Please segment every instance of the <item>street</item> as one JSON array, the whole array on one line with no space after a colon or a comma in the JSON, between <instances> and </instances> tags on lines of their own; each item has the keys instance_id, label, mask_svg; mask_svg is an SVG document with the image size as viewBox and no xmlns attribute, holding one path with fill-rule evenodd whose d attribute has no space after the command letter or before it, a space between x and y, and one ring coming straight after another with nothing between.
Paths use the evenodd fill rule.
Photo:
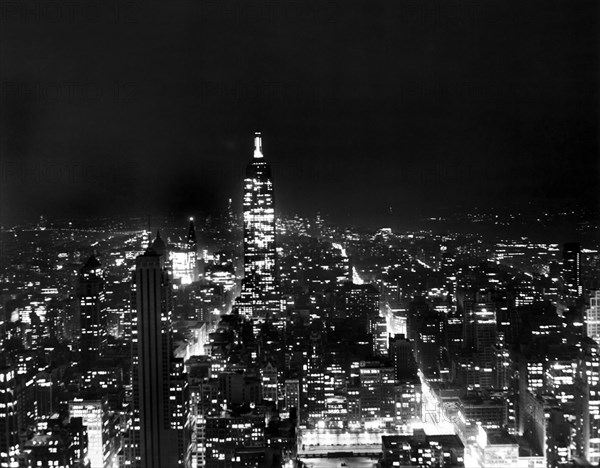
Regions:
<instances>
[{"instance_id":1,"label":"street","mask_svg":"<svg viewBox=\"0 0 600 468\"><path fill-rule=\"evenodd\" d=\"M348 458L308 458L300 459L310 468L338 468L342 467L353 468L373 468L377 462L377 458L359 457L350 457ZM341 464L345 462L345 466Z\"/></svg>"}]
</instances>

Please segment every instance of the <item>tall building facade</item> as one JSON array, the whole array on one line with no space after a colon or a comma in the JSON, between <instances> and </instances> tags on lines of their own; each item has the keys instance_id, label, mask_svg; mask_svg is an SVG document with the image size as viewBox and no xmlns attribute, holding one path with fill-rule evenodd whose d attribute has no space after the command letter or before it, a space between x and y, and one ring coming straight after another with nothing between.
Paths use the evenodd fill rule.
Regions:
<instances>
[{"instance_id":1,"label":"tall building facade","mask_svg":"<svg viewBox=\"0 0 600 468\"><path fill-rule=\"evenodd\" d=\"M17 397L15 392L16 376L16 369L12 366L2 366L0 369L0 467L5 468L18 467L19 443L17 408Z\"/></svg>"},{"instance_id":2,"label":"tall building facade","mask_svg":"<svg viewBox=\"0 0 600 468\"><path fill-rule=\"evenodd\" d=\"M108 399L105 397L97 399L83 399L79 398L69 401L69 414L71 418L81 418L82 424L86 427L88 444L87 455L89 462L89 468L103 468L113 466L115 459L115 445L112 439L114 431L114 427L112 427L108 412Z\"/></svg>"},{"instance_id":3,"label":"tall building facade","mask_svg":"<svg viewBox=\"0 0 600 468\"><path fill-rule=\"evenodd\" d=\"M263 156L261 134L256 132L254 140L254 152L253 159L247 167L244 185L243 211L244 231L244 276L239 304L239 312L243 316L260 320L269 317L277 319L280 309L280 303L277 284L276 236L273 186L270 167Z\"/></svg>"},{"instance_id":4,"label":"tall building facade","mask_svg":"<svg viewBox=\"0 0 600 468\"><path fill-rule=\"evenodd\" d=\"M135 298L136 316L132 342L133 382L133 407L132 430L129 437L130 454L128 458L133 468L187 468L191 466L191 424L188 400L188 389L182 360L173 357L171 333L171 289L169 273L165 266L165 252L164 243L158 236L150 248L136 259L135 284Z\"/></svg>"},{"instance_id":5,"label":"tall building facade","mask_svg":"<svg viewBox=\"0 0 600 468\"><path fill-rule=\"evenodd\" d=\"M600 345L592 339L587 338L582 341L582 347L577 368L578 374L574 391L575 401L575 411L582 417L577 418L577 437L579 444L579 452L593 465L598 465L600 461Z\"/></svg>"},{"instance_id":6,"label":"tall building facade","mask_svg":"<svg viewBox=\"0 0 600 468\"><path fill-rule=\"evenodd\" d=\"M78 294L81 330L80 343L82 368L87 371L93 369L98 357L102 354L108 337L107 328L107 314L104 291L104 280L100 263L95 256L90 256L81 269L78 281Z\"/></svg>"},{"instance_id":7,"label":"tall building facade","mask_svg":"<svg viewBox=\"0 0 600 468\"><path fill-rule=\"evenodd\" d=\"M562 270L563 292L566 299L571 300L575 299L582 295L583 291L581 276L581 247L579 243L565 243L563 247L562 258Z\"/></svg>"},{"instance_id":8,"label":"tall building facade","mask_svg":"<svg viewBox=\"0 0 600 468\"><path fill-rule=\"evenodd\" d=\"M179 283L182 285L186 285L190 284L198 279L198 266L197 243L195 227L193 216L189 220L189 227L187 235L184 241L169 244L169 258L172 269L172 277L175 283Z\"/></svg>"},{"instance_id":9,"label":"tall building facade","mask_svg":"<svg viewBox=\"0 0 600 468\"><path fill-rule=\"evenodd\" d=\"M594 289L589 292L588 297L588 303L586 309L585 319L586 335L600 344L600 289Z\"/></svg>"},{"instance_id":10,"label":"tall building facade","mask_svg":"<svg viewBox=\"0 0 600 468\"><path fill-rule=\"evenodd\" d=\"M301 415L302 419L306 421L311 425L317 425L324 419L326 408L326 397L325 393L326 377L324 370L324 351L323 334L321 330L313 330L310 334L310 350L309 348L306 364L305 377L303 380L303 392L304 408Z\"/></svg>"}]
</instances>

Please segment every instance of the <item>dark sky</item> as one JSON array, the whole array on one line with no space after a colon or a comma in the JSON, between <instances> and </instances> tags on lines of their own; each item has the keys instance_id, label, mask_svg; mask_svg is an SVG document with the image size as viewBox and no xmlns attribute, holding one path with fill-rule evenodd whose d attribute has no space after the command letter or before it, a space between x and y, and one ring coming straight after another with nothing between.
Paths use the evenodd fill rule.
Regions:
<instances>
[{"instance_id":1,"label":"dark sky","mask_svg":"<svg viewBox=\"0 0 600 468\"><path fill-rule=\"evenodd\" d=\"M239 207L244 166L252 155L252 134L257 128L263 132L266 157L273 163L278 211L311 215L317 211L357 221L386 213L391 205L396 216L448 209L456 204L490 206L544 201L597 205L599 200L598 113L598 1L419 0L361 1L232 0L11 1L0 2L1 150L1 216L4 223L22 216L163 211L220 212L231 196Z\"/></svg>"}]
</instances>

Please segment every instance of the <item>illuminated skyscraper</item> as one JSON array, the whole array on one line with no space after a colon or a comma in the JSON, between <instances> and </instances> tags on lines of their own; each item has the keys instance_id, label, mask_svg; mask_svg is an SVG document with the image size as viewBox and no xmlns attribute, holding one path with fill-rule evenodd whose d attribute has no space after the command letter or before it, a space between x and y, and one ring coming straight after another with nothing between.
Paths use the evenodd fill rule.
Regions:
<instances>
[{"instance_id":1,"label":"illuminated skyscraper","mask_svg":"<svg viewBox=\"0 0 600 468\"><path fill-rule=\"evenodd\" d=\"M95 256L90 256L80 271L78 286L78 294L80 317L81 333L80 344L82 369L87 370L93 369L98 358L104 349L107 340L106 309L104 290L104 282L100 263Z\"/></svg>"},{"instance_id":2,"label":"illuminated skyscraper","mask_svg":"<svg viewBox=\"0 0 600 468\"><path fill-rule=\"evenodd\" d=\"M589 292L589 296L585 319L586 325L586 335L600 344L600 289L594 289Z\"/></svg>"},{"instance_id":3,"label":"illuminated skyscraper","mask_svg":"<svg viewBox=\"0 0 600 468\"><path fill-rule=\"evenodd\" d=\"M279 314L280 306L276 277L276 266L275 219L272 181L270 167L263 157L261 134L256 132L254 142L254 156L247 168L244 184L243 214L244 226L244 276L239 304L240 314L248 318L262 319L268 316L275 317Z\"/></svg>"},{"instance_id":4,"label":"illuminated skyscraper","mask_svg":"<svg viewBox=\"0 0 600 468\"><path fill-rule=\"evenodd\" d=\"M115 431L113 423L110 419L108 411L108 399L105 397L98 399L83 399L79 398L69 401L69 414L71 418L81 418L83 425L86 427L88 443L87 458L90 464L89 468L104 468L107 466L112 466L115 462L115 455L114 451L116 442L113 438Z\"/></svg>"},{"instance_id":5,"label":"illuminated skyscraper","mask_svg":"<svg viewBox=\"0 0 600 468\"><path fill-rule=\"evenodd\" d=\"M174 283L179 282L183 285L189 284L197 280L198 273L197 262L197 241L194 220L191 216L189 220L189 229L185 241L175 243L171 242L169 246L168 253Z\"/></svg>"},{"instance_id":6,"label":"illuminated skyscraper","mask_svg":"<svg viewBox=\"0 0 600 468\"><path fill-rule=\"evenodd\" d=\"M197 240L195 228L194 219L193 217L190 217L189 222L189 227L188 231L187 240L188 248L190 251L197 252Z\"/></svg>"},{"instance_id":7,"label":"illuminated skyscraper","mask_svg":"<svg viewBox=\"0 0 600 468\"><path fill-rule=\"evenodd\" d=\"M304 410L302 414L302 419L313 425L323 424L326 408L325 391L326 377L324 371L324 352L322 331L319 323L319 327L311 331L310 336L310 347L306 362L305 376L303 384L303 388Z\"/></svg>"},{"instance_id":8,"label":"illuminated skyscraper","mask_svg":"<svg viewBox=\"0 0 600 468\"><path fill-rule=\"evenodd\" d=\"M169 275L164 263L166 250L163 242L158 236L150 248L136 259L135 288L136 324L134 328L132 356L133 360L133 425L129 442L132 452L129 457L132 466L142 468L188 468L191 462L190 425L187 393L188 389L182 360L173 358L171 332L171 288Z\"/></svg>"},{"instance_id":9,"label":"illuminated skyscraper","mask_svg":"<svg viewBox=\"0 0 600 468\"><path fill-rule=\"evenodd\" d=\"M0 366L0 467L12 468L18 466L17 458L19 454L19 441L17 411L17 397L15 390L16 371L14 367L8 366Z\"/></svg>"},{"instance_id":10,"label":"illuminated skyscraper","mask_svg":"<svg viewBox=\"0 0 600 468\"><path fill-rule=\"evenodd\" d=\"M563 247L562 266L562 275L564 294L567 299L575 299L582 295L583 291L581 279L581 246L577 243L565 243Z\"/></svg>"},{"instance_id":11,"label":"illuminated skyscraper","mask_svg":"<svg viewBox=\"0 0 600 468\"><path fill-rule=\"evenodd\" d=\"M600 461L600 345L592 339L587 338L582 341L581 351L577 368L578 377L575 383L575 392L576 412L581 416L577 421L577 435L580 445L579 450L591 464L596 466Z\"/></svg>"}]
</instances>

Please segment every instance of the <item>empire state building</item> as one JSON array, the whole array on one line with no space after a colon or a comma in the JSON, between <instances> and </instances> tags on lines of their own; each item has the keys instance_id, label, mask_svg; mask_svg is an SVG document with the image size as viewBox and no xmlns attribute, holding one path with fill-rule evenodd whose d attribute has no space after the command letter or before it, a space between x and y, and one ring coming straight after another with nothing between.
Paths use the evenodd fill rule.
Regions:
<instances>
[{"instance_id":1,"label":"empire state building","mask_svg":"<svg viewBox=\"0 0 600 468\"><path fill-rule=\"evenodd\" d=\"M256 132L254 140L254 157L247 167L244 185L243 211L244 231L244 276L239 304L240 314L248 318L262 320L267 317L277 320L279 315L280 305L276 276L276 266L275 219L272 181L270 167L265 160L262 150L261 134Z\"/></svg>"}]
</instances>

